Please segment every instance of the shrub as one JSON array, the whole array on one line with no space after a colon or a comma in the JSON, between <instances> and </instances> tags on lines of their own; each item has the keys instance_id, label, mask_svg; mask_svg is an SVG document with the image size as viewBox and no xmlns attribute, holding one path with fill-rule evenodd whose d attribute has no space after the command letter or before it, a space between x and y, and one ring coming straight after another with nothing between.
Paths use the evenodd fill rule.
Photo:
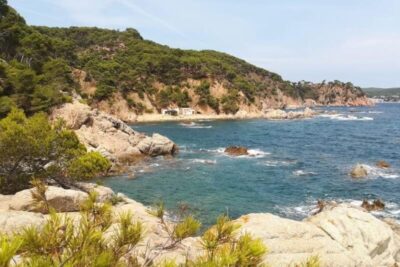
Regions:
<instances>
[{"instance_id":1,"label":"shrub","mask_svg":"<svg viewBox=\"0 0 400 267\"><path fill-rule=\"evenodd\" d=\"M136 247L143 237L143 225L139 222L134 222L130 213L121 213L116 221L118 225L111 235L107 237L106 232L113 222L109 203L102 204L96 203L97 197L96 193L90 193L88 198L82 206L81 215L80 219L75 223L70 217L58 215L52 212L46 223L39 228L33 226L24 229L22 233L9 237L0 236L0 266L9 266L12 259L16 254L20 255L20 266L137 266L137 259L131 256L127 257L127 253Z\"/></svg>"},{"instance_id":2,"label":"shrub","mask_svg":"<svg viewBox=\"0 0 400 267\"><path fill-rule=\"evenodd\" d=\"M225 113L230 114L235 114L239 109L238 103L239 101L239 94L237 90L231 90L229 93L222 97L221 104L222 102L222 109Z\"/></svg>"},{"instance_id":3,"label":"shrub","mask_svg":"<svg viewBox=\"0 0 400 267\"><path fill-rule=\"evenodd\" d=\"M68 171L69 177L79 180L87 180L97 176L104 176L111 166L111 163L98 152L90 152L83 155L72 160L68 167Z\"/></svg>"},{"instance_id":4,"label":"shrub","mask_svg":"<svg viewBox=\"0 0 400 267\"><path fill-rule=\"evenodd\" d=\"M217 99L211 95L210 90L210 83L207 81L202 81L200 85L195 89L196 94L198 94L200 98L198 103L201 105L207 105L209 106L217 112L219 112L219 103L218 99Z\"/></svg>"},{"instance_id":5,"label":"shrub","mask_svg":"<svg viewBox=\"0 0 400 267\"><path fill-rule=\"evenodd\" d=\"M74 132L64 129L63 124L59 122L52 126L48 122L46 115L42 113L38 113L28 119L21 110L13 109L6 118L0 120L0 193L12 193L30 187L30 179L35 178L44 181L48 179L52 179L63 185L68 185L76 179L88 179L107 171L110 165L109 161L97 153L87 153L85 148L79 141Z\"/></svg>"}]
</instances>

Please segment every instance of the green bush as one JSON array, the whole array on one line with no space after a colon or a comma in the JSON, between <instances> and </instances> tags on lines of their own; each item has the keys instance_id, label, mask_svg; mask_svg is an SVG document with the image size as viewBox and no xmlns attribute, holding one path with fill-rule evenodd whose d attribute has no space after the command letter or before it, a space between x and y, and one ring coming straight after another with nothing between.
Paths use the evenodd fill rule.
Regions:
<instances>
[{"instance_id":1,"label":"green bush","mask_svg":"<svg viewBox=\"0 0 400 267\"><path fill-rule=\"evenodd\" d=\"M234 114L239 110L239 106L238 104L240 96L237 90L231 90L228 94L224 95L221 100L222 105L222 109L225 113L230 114Z\"/></svg>"},{"instance_id":2,"label":"green bush","mask_svg":"<svg viewBox=\"0 0 400 267\"><path fill-rule=\"evenodd\" d=\"M200 85L195 89L196 94L200 96L198 103L201 105L207 105L209 106L217 112L219 112L219 103L218 99L217 99L211 95L210 88L210 83L207 81L202 81Z\"/></svg>"},{"instance_id":3,"label":"green bush","mask_svg":"<svg viewBox=\"0 0 400 267\"><path fill-rule=\"evenodd\" d=\"M68 168L68 175L73 178L77 180L87 180L97 176L104 176L111 167L111 163L98 152L90 152L83 155L72 160Z\"/></svg>"},{"instance_id":4,"label":"green bush","mask_svg":"<svg viewBox=\"0 0 400 267\"><path fill-rule=\"evenodd\" d=\"M81 145L77 137L72 131L66 130L60 122L53 126L50 125L45 114L38 113L28 119L21 110L13 109L6 118L0 120L0 194L11 193L30 187L29 181L34 178L45 180L50 178L62 184L70 184L75 178L82 179L88 179L104 172L109 168L110 164L107 160L97 153L87 153L85 147Z\"/></svg>"}]
</instances>

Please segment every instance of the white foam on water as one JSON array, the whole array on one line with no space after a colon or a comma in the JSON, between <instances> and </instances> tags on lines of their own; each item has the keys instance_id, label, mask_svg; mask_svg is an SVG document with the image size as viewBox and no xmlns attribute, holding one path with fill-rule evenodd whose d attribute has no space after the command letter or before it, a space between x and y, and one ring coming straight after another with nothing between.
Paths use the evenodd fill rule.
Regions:
<instances>
[{"instance_id":1,"label":"white foam on water","mask_svg":"<svg viewBox=\"0 0 400 267\"><path fill-rule=\"evenodd\" d=\"M261 158L271 154L270 152L266 152L259 149L249 149L248 152L249 155L244 157L252 157Z\"/></svg>"},{"instance_id":2,"label":"white foam on water","mask_svg":"<svg viewBox=\"0 0 400 267\"><path fill-rule=\"evenodd\" d=\"M362 164L362 166L367 170L368 176L366 177L373 179L381 178L388 179L395 179L400 178L400 174L394 169L390 168L384 169L369 165L365 164Z\"/></svg>"},{"instance_id":3,"label":"white foam on water","mask_svg":"<svg viewBox=\"0 0 400 267\"><path fill-rule=\"evenodd\" d=\"M205 149L202 151L206 151L211 153L215 153L229 157L234 158L262 158L268 155L272 155L270 154L272 153L264 151L260 149L247 149L248 155L232 156L224 152L226 148L222 147L215 149Z\"/></svg>"},{"instance_id":4,"label":"white foam on water","mask_svg":"<svg viewBox=\"0 0 400 267\"><path fill-rule=\"evenodd\" d=\"M289 206L283 207L277 206L278 209L285 215L289 217L299 217L303 218L308 217L316 213L319 209L317 206L318 202L314 199L310 199L298 206ZM400 205L392 202L385 202L385 209L383 210L369 212L378 217L391 218L396 220L400 220ZM335 202L339 204L343 203L347 203L355 207L361 207L362 200L349 199L342 199L326 199L327 201L331 201Z\"/></svg>"},{"instance_id":5,"label":"white foam on water","mask_svg":"<svg viewBox=\"0 0 400 267\"><path fill-rule=\"evenodd\" d=\"M267 161L263 162L263 165L265 165L269 167L285 166L289 166L297 163L297 161L293 160L292 161L276 160L265 160Z\"/></svg>"},{"instance_id":6,"label":"white foam on water","mask_svg":"<svg viewBox=\"0 0 400 267\"><path fill-rule=\"evenodd\" d=\"M371 117L358 117L353 115L339 114L322 114L317 116L324 118L328 118L332 120L347 121L372 121L375 119Z\"/></svg>"},{"instance_id":7,"label":"white foam on water","mask_svg":"<svg viewBox=\"0 0 400 267\"><path fill-rule=\"evenodd\" d=\"M309 172L302 170L296 170L292 172L294 174L292 175L299 176L309 176L316 175L316 173L314 172Z\"/></svg>"},{"instance_id":8,"label":"white foam on water","mask_svg":"<svg viewBox=\"0 0 400 267\"><path fill-rule=\"evenodd\" d=\"M198 159L193 159L192 161L193 163L197 163L206 164L213 165L217 164L217 161L215 160Z\"/></svg>"},{"instance_id":9,"label":"white foam on water","mask_svg":"<svg viewBox=\"0 0 400 267\"><path fill-rule=\"evenodd\" d=\"M206 125L198 124L194 122L189 122L191 123L180 123L180 125L186 128L197 129L208 129L213 127L210 125Z\"/></svg>"}]
</instances>

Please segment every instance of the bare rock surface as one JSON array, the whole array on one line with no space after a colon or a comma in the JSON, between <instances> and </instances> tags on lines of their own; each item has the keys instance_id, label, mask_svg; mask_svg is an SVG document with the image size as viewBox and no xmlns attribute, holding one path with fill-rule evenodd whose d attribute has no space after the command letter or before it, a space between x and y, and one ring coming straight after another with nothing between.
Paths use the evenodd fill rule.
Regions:
<instances>
[{"instance_id":1,"label":"bare rock surface","mask_svg":"<svg viewBox=\"0 0 400 267\"><path fill-rule=\"evenodd\" d=\"M51 117L54 121L59 118L63 119L68 127L74 130L81 142L91 151L97 151L114 162L128 161L143 156L153 156L174 154L177 150L177 146L168 138L155 133L150 137L136 131L119 119L95 109L91 109L88 105L81 103L77 100L74 100L73 103L67 103L53 110Z\"/></svg>"},{"instance_id":2,"label":"bare rock surface","mask_svg":"<svg viewBox=\"0 0 400 267\"><path fill-rule=\"evenodd\" d=\"M248 149L246 147L236 146L229 146L223 151L227 154L233 156L239 156L248 155Z\"/></svg>"},{"instance_id":3,"label":"bare rock surface","mask_svg":"<svg viewBox=\"0 0 400 267\"><path fill-rule=\"evenodd\" d=\"M344 204L342 204L336 207L320 213L306 220L308 222L313 224L327 234L330 238L338 243L352 255L357 258L365 262L354 266L393 266L400 261L400 238L392 229L388 224L370 214L365 212L358 208L354 208ZM341 266L352 266L347 264Z\"/></svg>"},{"instance_id":4,"label":"bare rock surface","mask_svg":"<svg viewBox=\"0 0 400 267\"><path fill-rule=\"evenodd\" d=\"M300 119L311 118L316 115L316 112L311 109L312 108L307 107L302 111L290 111L288 112L284 110L278 109L271 109L265 110L264 117L264 118L272 120L289 120Z\"/></svg>"},{"instance_id":5,"label":"bare rock surface","mask_svg":"<svg viewBox=\"0 0 400 267\"><path fill-rule=\"evenodd\" d=\"M80 210L80 205L83 200L87 198L87 194L81 191L75 190L65 189L58 187L53 186L49 186L46 195L47 200L50 206L54 208L58 212L71 212ZM32 195L32 189L28 189L16 193L10 200L10 209L18 211L39 211L37 206L33 200Z\"/></svg>"},{"instance_id":6,"label":"bare rock surface","mask_svg":"<svg viewBox=\"0 0 400 267\"><path fill-rule=\"evenodd\" d=\"M249 233L256 238L260 238L269 249L263 260L269 266L295 266L304 262L312 256L319 256L322 266L349 267L363 266L368 267L383 266L392 267L400 263L400 227L398 223L392 220L381 220L359 207L352 206L348 204L336 204L334 205L326 205L321 212L302 221L291 220L267 213L256 213L245 215L234 221L240 225L236 234ZM173 249L162 249L168 240L168 234L160 219L149 213L146 206L121 194L117 194L123 201L113 206L113 213L116 220L121 213L128 212L132 213L135 221L141 221L145 229L144 239L134 253L143 252L150 249L156 263L162 262L166 259L174 259L179 263L183 263L186 257L193 258L203 255L204 251L201 247L201 241L199 237L188 238ZM21 211L0 211L0 228L2 232L11 233L29 225L40 226L48 216L33 212ZM63 213L71 217L74 221L80 219L80 214L76 212ZM64 196L68 190L62 189L52 191ZM119 224L115 223L108 230L110 236ZM15 194L12 198L25 195L27 190ZM9 196L1 196L0 200L9 203Z\"/></svg>"},{"instance_id":7,"label":"bare rock surface","mask_svg":"<svg viewBox=\"0 0 400 267\"><path fill-rule=\"evenodd\" d=\"M365 178L368 174L367 168L365 167L361 164L357 164L351 171L350 173L351 177L356 179Z\"/></svg>"}]
</instances>

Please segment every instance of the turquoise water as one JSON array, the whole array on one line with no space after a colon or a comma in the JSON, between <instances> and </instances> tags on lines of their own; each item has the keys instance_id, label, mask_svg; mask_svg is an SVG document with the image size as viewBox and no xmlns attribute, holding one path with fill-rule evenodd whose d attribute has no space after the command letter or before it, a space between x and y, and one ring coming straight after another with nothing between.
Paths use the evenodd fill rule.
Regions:
<instances>
[{"instance_id":1,"label":"turquoise water","mask_svg":"<svg viewBox=\"0 0 400 267\"><path fill-rule=\"evenodd\" d=\"M148 205L163 199L171 210L182 202L190 205L197 216L208 226L219 213L228 212L231 217L235 217L252 212L269 212L293 219L302 219L312 212L318 199L325 199L357 203L365 198L382 198L389 206L383 213L377 214L400 219L400 104L381 104L375 107L363 108L329 108L339 115L326 115L311 119L294 121L277 121L255 120L233 121L204 121L193 124L169 123L142 124L131 126L136 130L148 133L158 132L174 140L180 147L180 153L176 157L168 159L152 159L143 166L134 166L135 179L131 179L130 174L105 180L112 188ZM369 164L371 174L366 180L355 181L348 177L349 170L357 163ZM241 145L251 149L252 157L229 157L223 153L223 149L230 145ZM379 160L385 160L391 164L392 168L386 171L374 168L374 163Z\"/></svg>"}]
</instances>

